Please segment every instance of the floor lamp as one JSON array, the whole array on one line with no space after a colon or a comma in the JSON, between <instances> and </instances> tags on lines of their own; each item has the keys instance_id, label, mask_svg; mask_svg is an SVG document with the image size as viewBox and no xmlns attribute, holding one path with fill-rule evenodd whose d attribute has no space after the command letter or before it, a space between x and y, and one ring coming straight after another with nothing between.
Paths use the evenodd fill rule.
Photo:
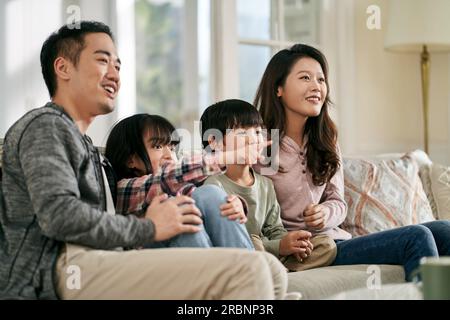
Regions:
<instances>
[{"instance_id":1,"label":"floor lamp","mask_svg":"<svg viewBox=\"0 0 450 320\"><path fill-rule=\"evenodd\" d=\"M385 42L385 47L388 51L408 53L421 53L421 58L420 63L422 82L423 127L424 131L424 148L426 153L429 154L429 132L428 128L429 124L428 119L429 113L430 57L430 53L435 52L450 52L450 0L389 0L388 7L388 21Z\"/></svg>"}]
</instances>

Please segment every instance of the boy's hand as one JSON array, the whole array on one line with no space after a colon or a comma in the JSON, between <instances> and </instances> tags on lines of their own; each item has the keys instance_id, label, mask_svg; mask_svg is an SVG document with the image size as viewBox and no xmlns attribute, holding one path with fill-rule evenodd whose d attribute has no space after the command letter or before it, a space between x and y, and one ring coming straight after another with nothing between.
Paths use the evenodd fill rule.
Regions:
<instances>
[{"instance_id":1,"label":"boy's hand","mask_svg":"<svg viewBox=\"0 0 450 320\"><path fill-rule=\"evenodd\" d=\"M325 219L329 214L329 208L320 204L315 205L311 204L305 209L304 214L304 220L306 225L310 230L321 231L325 226Z\"/></svg>"},{"instance_id":2,"label":"boy's hand","mask_svg":"<svg viewBox=\"0 0 450 320\"><path fill-rule=\"evenodd\" d=\"M280 244L279 252L280 256L286 256L292 254L298 254L303 259L310 255L312 251L313 247L312 243L310 241L310 237L313 235L309 232L304 230L300 230L294 231L289 232L281 239Z\"/></svg>"},{"instance_id":3,"label":"boy's hand","mask_svg":"<svg viewBox=\"0 0 450 320\"><path fill-rule=\"evenodd\" d=\"M241 200L235 195L229 195L227 198L227 203L220 206L221 213L223 216L227 216L229 220L235 220L239 219L239 222L242 224L247 222L247 218L244 212L243 206Z\"/></svg>"},{"instance_id":4,"label":"boy's hand","mask_svg":"<svg viewBox=\"0 0 450 320\"><path fill-rule=\"evenodd\" d=\"M166 240L183 233L195 233L201 230L198 225L202 225L201 213L194 203L195 202L192 198L185 196L179 196L168 199L168 195L164 194L155 197L146 211L145 218L150 220L154 223L155 229L154 241L161 241Z\"/></svg>"},{"instance_id":5,"label":"boy's hand","mask_svg":"<svg viewBox=\"0 0 450 320\"><path fill-rule=\"evenodd\" d=\"M305 252L295 253L294 252L294 256L298 259L296 260L302 261L311 255L312 251L313 251L314 247L311 241L309 239L307 242L307 245L305 249Z\"/></svg>"}]
</instances>

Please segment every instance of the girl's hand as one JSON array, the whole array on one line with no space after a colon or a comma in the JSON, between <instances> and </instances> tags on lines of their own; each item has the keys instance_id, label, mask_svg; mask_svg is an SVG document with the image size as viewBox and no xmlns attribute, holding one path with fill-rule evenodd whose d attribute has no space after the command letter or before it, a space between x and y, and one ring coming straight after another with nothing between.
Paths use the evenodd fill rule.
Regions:
<instances>
[{"instance_id":1,"label":"girl's hand","mask_svg":"<svg viewBox=\"0 0 450 320\"><path fill-rule=\"evenodd\" d=\"M229 220L235 220L239 219L240 224L247 222L247 218L244 212L243 206L241 200L235 195L229 195L227 198L227 203L220 206L221 214L224 216L228 217Z\"/></svg>"},{"instance_id":2,"label":"girl's hand","mask_svg":"<svg viewBox=\"0 0 450 320\"><path fill-rule=\"evenodd\" d=\"M312 244L310 241L311 233L307 231L303 230L293 231L289 232L281 239L280 243L279 252L280 256L286 256L292 254L297 254L305 258L311 254L312 248Z\"/></svg>"},{"instance_id":3,"label":"girl's hand","mask_svg":"<svg viewBox=\"0 0 450 320\"><path fill-rule=\"evenodd\" d=\"M325 226L325 220L326 218L329 214L329 208L320 204L314 205L312 204L308 206L304 212L304 220L306 225L310 230L319 231L323 230Z\"/></svg>"}]
</instances>

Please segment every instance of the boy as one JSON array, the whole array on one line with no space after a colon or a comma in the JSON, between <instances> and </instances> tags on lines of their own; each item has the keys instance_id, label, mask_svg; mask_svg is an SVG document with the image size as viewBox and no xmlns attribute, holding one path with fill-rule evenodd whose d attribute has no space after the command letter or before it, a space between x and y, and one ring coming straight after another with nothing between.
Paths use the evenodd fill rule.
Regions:
<instances>
[{"instance_id":1,"label":"boy","mask_svg":"<svg viewBox=\"0 0 450 320\"><path fill-rule=\"evenodd\" d=\"M247 201L248 213L246 227L253 240L256 249L267 251L273 254L281 260L289 270L298 271L329 264L333 261L336 254L336 248L334 242L326 236L318 236L313 238L310 232L302 230L287 232L282 223L280 215L280 207L277 201L275 191L271 180L258 174L253 170L252 165L256 165L256 160L248 157L242 157L248 160L244 163L226 164L226 173L210 176L204 184L214 184L224 189L227 193L239 195ZM246 144L251 148L258 148L258 144L263 142L262 130L263 124L261 117L256 108L244 101L238 100L226 100L218 103L207 108L201 117L203 144L204 148L209 148L212 152L236 150Z\"/></svg>"}]
</instances>

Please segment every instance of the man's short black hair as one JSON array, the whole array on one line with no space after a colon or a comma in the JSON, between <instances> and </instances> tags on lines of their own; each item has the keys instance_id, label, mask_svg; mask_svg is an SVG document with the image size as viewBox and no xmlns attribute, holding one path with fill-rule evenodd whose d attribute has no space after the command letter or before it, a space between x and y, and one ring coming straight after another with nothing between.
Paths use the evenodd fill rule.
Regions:
<instances>
[{"instance_id":1,"label":"man's short black hair","mask_svg":"<svg viewBox=\"0 0 450 320\"><path fill-rule=\"evenodd\" d=\"M226 131L230 129L244 128L257 127L257 126L264 127L262 119L257 109L251 104L245 101L236 99L232 99L228 100L222 101L208 107L203 113L200 120L202 139L202 144L205 149L208 145L207 137L203 137L208 130L219 130L223 138L226 134Z\"/></svg>"},{"instance_id":2,"label":"man's short black hair","mask_svg":"<svg viewBox=\"0 0 450 320\"><path fill-rule=\"evenodd\" d=\"M72 62L76 67L79 61L80 55L85 46L84 38L86 34L93 33L104 33L110 36L114 40L113 35L109 27L101 22L89 21L82 21L78 24L70 24L62 26L59 30L53 33L47 38L42 47L40 55L41 67L43 76L51 98L53 97L57 88L56 76L54 68L54 62L58 57L63 56Z\"/></svg>"}]
</instances>

